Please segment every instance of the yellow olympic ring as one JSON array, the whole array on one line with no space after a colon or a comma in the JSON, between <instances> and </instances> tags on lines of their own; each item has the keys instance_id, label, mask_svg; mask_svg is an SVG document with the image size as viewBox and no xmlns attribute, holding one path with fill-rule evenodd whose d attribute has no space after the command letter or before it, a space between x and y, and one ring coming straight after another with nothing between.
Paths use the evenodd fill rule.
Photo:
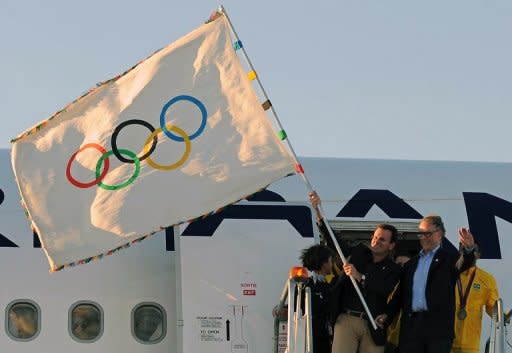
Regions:
<instances>
[{"instance_id":1,"label":"yellow olympic ring","mask_svg":"<svg viewBox=\"0 0 512 353\"><path fill-rule=\"evenodd\" d=\"M167 171L175 169L183 165L190 155L191 147L190 139L186 132L179 128L168 123L165 127L170 131L172 131L183 137L185 144L185 151L181 159L174 163L169 165L161 165L153 161L149 155L146 160L149 165L155 169ZM152 143L153 138L162 132L162 128L158 128L148 136L144 146L144 154L149 151Z\"/></svg>"}]
</instances>

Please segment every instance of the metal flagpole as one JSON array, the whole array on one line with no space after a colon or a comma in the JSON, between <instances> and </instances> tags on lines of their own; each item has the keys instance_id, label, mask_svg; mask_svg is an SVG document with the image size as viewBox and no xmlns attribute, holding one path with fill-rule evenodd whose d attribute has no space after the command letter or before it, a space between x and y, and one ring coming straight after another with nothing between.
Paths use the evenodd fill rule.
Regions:
<instances>
[{"instance_id":1,"label":"metal flagpole","mask_svg":"<svg viewBox=\"0 0 512 353\"><path fill-rule=\"evenodd\" d=\"M285 133L276 111L272 105L262 84L257 74L255 74L254 79L256 80L263 94L265 99L268 103L271 110L279 127L281 135L286 142L295 160L298 174L300 174L309 192L313 192L314 190L305 173L290 142ZM219 10L227 19L230 29L234 34L238 44L243 53L252 72L255 73L255 69L250 60L244 47L241 43L240 39L224 7L220 5ZM377 328L375 321L371 313L356 281L353 276L349 276L363 306L373 328L376 330ZM330 236L341 259L343 264L348 263L331 228L328 222L324 222ZM318 208L323 219L325 219L323 209L320 204Z\"/></svg>"}]
</instances>

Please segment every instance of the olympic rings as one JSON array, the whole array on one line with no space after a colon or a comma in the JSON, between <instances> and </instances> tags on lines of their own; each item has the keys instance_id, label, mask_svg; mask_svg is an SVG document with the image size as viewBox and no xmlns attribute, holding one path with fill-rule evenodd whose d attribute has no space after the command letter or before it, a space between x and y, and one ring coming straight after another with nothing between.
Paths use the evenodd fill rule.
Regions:
<instances>
[{"instance_id":1,"label":"olympic rings","mask_svg":"<svg viewBox=\"0 0 512 353\"><path fill-rule=\"evenodd\" d=\"M207 112L206 108L202 102L196 98L188 95L179 95L168 101L163 107L160 114L160 128L156 129L148 122L140 119L129 119L119 124L114 130L111 137L111 150L107 152L102 146L96 143L88 143L72 154L67 164L66 171L66 177L71 184L79 188L87 188L97 185L106 190L119 190L133 183L140 173L141 168L140 163L146 159L148 165L155 169L166 171L176 169L183 165L189 157L191 152L191 141L200 135L205 130L207 119ZM187 101L197 106L201 113L201 123L197 131L189 137L184 130L170 123L165 123L165 115L167 111L171 106L180 101ZM95 173L96 179L90 182L81 182L75 179L71 174L71 170L72 164L78 154L88 148L93 148L102 153L96 165ZM117 148L117 138L120 132L124 127L138 124L148 128L151 132L144 144L142 154L140 157L135 153L129 150ZM159 134L163 133L172 140L185 143L185 150L181 158L174 163L167 165L162 165L155 162L150 156L157 147ZM119 161L126 163L135 163L135 170L132 176L124 182L116 185L108 185L102 182L109 169L109 158L113 153Z\"/></svg>"},{"instance_id":2,"label":"olympic rings","mask_svg":"<svg viewBox=\"0 0 512 353\"><path fill-rule=\"evenodd\" d=\"M140 161L136 154L128 150L122 149L117 150L123 154L130 156L134 160L135 164L135 170L133 175L128 180L123 183L116 185L109 185L105 184L101 181L98 182L98 186L102 187L103 189L110 190L117 190L125 187L131 184L136 179L140 172ZM104 160L106 160L111 154L115 153L111 150L102 155L98 161L96 167L96 176L99 180L100 174L100 170Z\"/></svg>"},{"instance_id":3,"label":"olympic rings","mask_svg":"<svg viewBox=\"0 0 512 353\"><path fill-rule=\"evenodd\" d=\"M106 175L108 171L109 167L109 161L107 157L105 164L104 170L101 174L97 173L96 179L91 182L87 183L83 183L78 181L72 177L71 172L71 167L72 163L78 154L82 151L87 148L95 148L103 154L107 152L101 145L94 143L90 143L83 146L71 156L68 162L66 170L66 174L67 178L70 182L72 184L77 187L82 188L88 188L93 186L99 183Z\"/></svg>"},{"instance_id":4,"label":"olympic rings","mask_svg":"<svg viewBox=\"0 0 512 353\"><path fill-rule=\"evenodd\" d=\"M182 100L189 101L197 106L200 110L202 115L202 119L201 124L197 131L189 137L190 141L194 139L202 133L206 125L207 117L207 112L205 106L197 99L191 96L185 95L181 95L173 98L163 106L160 116L160 124L161 128L166 135L171 139L177 141L182 142L184 141L183 137L176 136L171 133L166 127L165 120L165 115L169 107L177 102Z\"/></svg>"},{"instance_id":5,"label":"olympic rings","mask_svg":"<svg viewBox=\"0 0 512 353\"><path fill-rule=\"evenodd\" d=\"M185 144L185 151L181 159L174 163L166 166L158 164L153 161L151 157L148 157L147 162L149 165L155 169L167 171L178 168L180 166L187 160L191 150L191 146L190 139L186 133L186 132L179 128L170 124L167 125L170 126L169 131L173 131L181 135L184 140ZM162 128L158 128L147 138L146 143L144 147L144 153L148 148L149 142L160 133L162 132Z\"/></svg>"},{"instance_id":6,"label":"olympic rings","mask_svg":"<svg viewBox=\"0 0 512 353\"><path fill-rule=\"evenodd\" d=\"M144 126L148 128L151 132L155 132L155 128L148 122L138 119L132 119L123 122L116 127L112 135L111 140L111 145L113 154L121 161L127 163L134 163L134 160L124 158L118 150L117 145L117 137L122 128L129 125L139 124ZM153 139L153 143L149 151L142 156L138 157L139 161L143 161L155 150L158 140L156 134Z\"/></svg>"}]
</instances>

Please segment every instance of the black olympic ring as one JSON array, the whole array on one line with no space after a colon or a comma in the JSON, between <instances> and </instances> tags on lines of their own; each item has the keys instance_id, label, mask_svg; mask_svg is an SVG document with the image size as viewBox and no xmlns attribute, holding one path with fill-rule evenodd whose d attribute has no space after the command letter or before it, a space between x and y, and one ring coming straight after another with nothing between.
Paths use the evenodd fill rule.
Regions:
<instances>
[{"instance_id":1,"label":"black olympic ring","mask_svg":"<svg viewBox=\"0 0 512 353\"><path fill-rule=\"evenodd\" d=\"M156 129L148 122L143 120L137 119L131 119L126 121L125 121L118 125L115 129L111 137L111 146L113 154L117 157L117 159L123 162L128 163L135 163L135 160L128 159L122 156L117 147L117 137L123 127L130 125L134 125L138 124L146 127L153 133ZM138 157L140 161L142 161L149 157L155 149L157 145L158 141L158 136L153 136L153 142L148 152L140 157Z\"/></svg>"}]
</instances>

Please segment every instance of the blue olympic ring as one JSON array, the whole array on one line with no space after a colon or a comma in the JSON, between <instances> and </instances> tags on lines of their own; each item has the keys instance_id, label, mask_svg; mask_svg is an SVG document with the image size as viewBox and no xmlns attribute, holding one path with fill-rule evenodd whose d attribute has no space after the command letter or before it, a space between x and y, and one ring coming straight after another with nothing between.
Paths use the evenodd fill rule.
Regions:
<instances>
[{"instance_id":1,"label":"blue olympic ring","mask_svg":"<svg viewBox=\"0 0 512 353\"><path fill-rule=\"evenodd\" d=\"M189 136L189 139L192 140L198 136L202 133L206 126L207 118L207 111L203 103L194 97L187 95L180 95L173 98L163 106L160 116L160 125L163 132L171 139L175 141L183 142L184 141L183 137L174 135L172 132L167 129L165 119L165 115L170 106L179 101L188 101L196 105L199 109L201 111L202 117L201 125L195 133Z\"/></svg>"}]
</instances>

